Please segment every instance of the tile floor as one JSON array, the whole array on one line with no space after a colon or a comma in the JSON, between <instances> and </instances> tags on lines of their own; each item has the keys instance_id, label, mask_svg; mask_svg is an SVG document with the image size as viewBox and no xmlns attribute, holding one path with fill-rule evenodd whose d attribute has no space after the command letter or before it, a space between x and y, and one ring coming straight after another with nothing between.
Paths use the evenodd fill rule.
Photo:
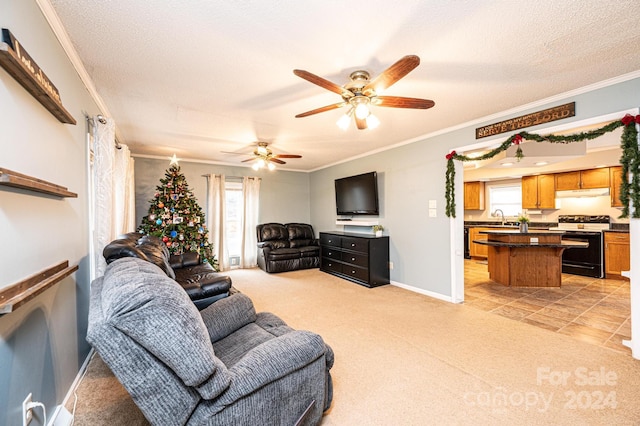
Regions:
<instances>
[{"instance_id":1,"label":"tile floor","mask_svg":"<svg viewBox=\"0 0 640 426\"><path fill-rule=\"evenodd\" d=\"M630 338L630 291L629 280L600 279L564 274L562 276L562 286L558 288L507 287L489 280L486 262L465 259L465 304L518 321L524 322L573 337L587 342L630 354L630 349L622 345L622 340Z\"/></svg>"}]
</instances>

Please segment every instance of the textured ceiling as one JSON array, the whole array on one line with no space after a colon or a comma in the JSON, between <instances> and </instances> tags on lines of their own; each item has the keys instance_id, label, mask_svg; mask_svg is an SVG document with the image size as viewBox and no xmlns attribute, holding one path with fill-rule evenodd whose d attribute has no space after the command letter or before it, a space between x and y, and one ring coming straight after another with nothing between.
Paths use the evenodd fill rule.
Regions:
<instances>
[{"instance_id":1,"label":"textured ceiling","mask_svg":"<svg viewBox=\"0 0 640 426\"><path fill-rule=\"evenodd\" d=\"M275 153L303 154L303 158L288 160L283 169L311 170L416 138L430 133L638 70L640 61L637 1L575 0L440 0L347 2L334 0L248 0L226 1L196 0L50 0L116 125L119 138L136 154L168 156L236 164L249 157L222 153L226 151L250 152L253 141L269 141ZM341 85L347 82L350 72L363 68L375 76L406 54L419 55L421 64L384 94L432 99L436 107L426 110L376 108L381 124L376 130L339 129L335 123L344 110L336 110L298 119L295 114L340 101L340 96L294 76L293 69L303 69Z\"/></svg>"}]
</instances>

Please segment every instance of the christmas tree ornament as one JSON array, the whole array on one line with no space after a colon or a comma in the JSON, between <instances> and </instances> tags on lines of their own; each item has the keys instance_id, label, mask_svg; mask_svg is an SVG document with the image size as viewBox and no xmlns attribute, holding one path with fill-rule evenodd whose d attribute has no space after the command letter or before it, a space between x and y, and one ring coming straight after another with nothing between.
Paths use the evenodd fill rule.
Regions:
<instances>
[{"instance_id":1,"label":"christmas tree ornament","mask_svg":"<svg viewBox=\"0 0 640 426\"><path fill-rule=\"evenodd\" d=\"M168 240L169 242L169 237L165 236L163 236L162 239L162 241L166 243Z\"/></svg>"},{"instance_id":2,"label":"christmas tree ornament","mask_svg":"<svg viewBox=\"0 0 640 426\"><path fill-rule=\"evenodd\" d=\"M156 219L156 215L154 214L149 214L149 220L153 221L154 220Z\"/></svg>"},{"instance_id":3,"label":"christmas tree ornament","mask_svg":"<svg viewBox=\"0 0 640 426\"><path fill-rule=\"evenodd\" d=\"M163 208L164 207L164 203L163 202L159 202L158 205L159 208Z\"/></svg>"},{"instance_id":4,"label":"christmas tree ornament","mask_svg":"<svg viewBox=\"0 0 640 426\"><path fill-rule=\"evenodd\" d=\"M174 238L178 235L177 231L173 230L170 233L170 237L173 238Z\"/></svg>"},{"instance_id":5,"label":"christmas tree ornament","mask_svg":"<svg viewBox=\"0 0 640 426\"><path fill-rule=\"evenodd\" d=\"M158 225L161 225L163 223L161 219L157 219L155 223Z\"/></svg>"}]
</instances>

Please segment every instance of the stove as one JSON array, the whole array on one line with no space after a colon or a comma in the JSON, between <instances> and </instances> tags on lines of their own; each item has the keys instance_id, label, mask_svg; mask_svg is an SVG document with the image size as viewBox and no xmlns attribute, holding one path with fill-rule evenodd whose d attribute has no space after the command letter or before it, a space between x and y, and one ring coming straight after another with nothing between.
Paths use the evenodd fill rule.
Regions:
<instances>
[{"instance_id":1,"label":"stove","mask_svg":"<svg viewBox=\"0 0 640 426\"><path fill-rule=\"evenodd\" d=\"M600 278L604 278L603 245L603 238L602 231L610 229L610 216L606 215L560 215L558 221L558 227L549 229L566 231L561 240L570 241L588 242L589 246L585 249L579 248L565 249L562 258L562 272L565 273Z\"/></svg>"},{"instance_id":2,"label":"stove","mask_svg":"<svg viewBox=\"0 0 640 426\"><path fill-rule=\"evenodd\" d=\"M606 215L560 215L558 219L558 227L548 229L553 230L574 231L585 232L589 231L596 232L610 229L610 216Z\"/></svg>"}]
</instances>

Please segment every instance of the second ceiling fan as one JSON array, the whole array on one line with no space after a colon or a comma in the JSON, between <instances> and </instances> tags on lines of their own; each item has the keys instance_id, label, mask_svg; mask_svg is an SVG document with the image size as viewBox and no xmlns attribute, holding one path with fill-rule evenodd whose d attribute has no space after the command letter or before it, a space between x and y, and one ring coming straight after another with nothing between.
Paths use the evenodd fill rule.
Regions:
<instances>
[{"instance_id":1,"label":"second ceiling fan","mask_svg":"<svg viewBox=\"0 0 640 426\"><path fill-rule=\"evenodd\" d=\"M375 128L380 123L371 112L369 107L373 105L396 108L427 109L432 107L436 104L431 100L393 96L383 96L378 94L392 85L405 76L420 64L419 56L407 55L392 65L371 81L368 71L361 70L355 71L350 74L351 81L342 87L330 81L304 70L293 70L294 74L310 82L340 95L343 101L298 114L294 117L299 118L348 106L348 110L338 122L338 126L345 130L348 126L353 115L357 128L361 130L369 128Z\"/></svg>"},{"instance_id":2,"label":"second ceiling fan","mask_svg":"<svg viewBox=\"0 0 640 426\"><path fill-rule=\"evenodd\" d=\"M257 142L257 146L252 153L253 157L242 161L243 162L249 162L254 161L253 168L257 170L266 166L270 170L275 170L275 164L287 164L281 158L302 158L302 156L297 154L274 154L268 147L268 142Z\"/></svg>"}]
</instances>

